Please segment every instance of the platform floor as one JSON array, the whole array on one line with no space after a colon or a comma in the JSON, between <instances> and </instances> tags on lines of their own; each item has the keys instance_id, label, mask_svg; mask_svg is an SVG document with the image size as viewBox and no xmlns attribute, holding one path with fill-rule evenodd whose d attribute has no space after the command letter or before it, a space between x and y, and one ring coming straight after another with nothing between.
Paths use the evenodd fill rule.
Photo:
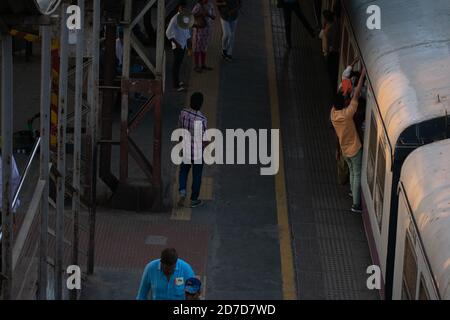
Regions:
<instances>
[{"instance_id":1,"label":"platform floor","mask_svg":"<svg viewBox=\"0 0 450 320\"><path fill-rule=\"evenodd\" d=\"M209 119L209 127L223 130L240 128L272 129L274 113L280 120L284 158L283 167L285 175L284 188L280 188L276 177L259 176L260 165L213 166L206 168L202 197L207 201L204 206L195 210L174 208L164 213L134 213L101 208L97 220L96 274L89 277L82 292L82 299L135 299L142 271L148 261L159 257L160 251L167 246L176 246L181 257L192 264L194 270L206 284L205 299L377 299L377 293L366 289L366 267L372 265L361 217L350 212L351 202L347 195L348 189L337 184L334 154L335 147L333 133L328 120L331 91L320 52L320 41L310 38L295 18L293 23L294 49L286 51L281 11L271 2L270 6L261 1L245 1L242 16L239 21L234 54L236 61L227 64L220 59L220 24L217 22L207 61L215 70L201 75L191 72L192 65L186 63L184 73L190 88L186 95L174 94L168 82L163 111L164 118L163 169L166 196L173 206L176 200L176 167L170 164L170 134L175 127L178 114L192 91L203 91L206 97L204 111ZM148 126L135 132L137 143L151 149L144 132L152 132ZM288 230L282 227L283 196L287 202ZM279 98L274 109L270 81L277 84L275 88ZM303 3L306 16L312 21L313 12L307 1ZM271 33L265 28L267 21L271 22ZM138 175L138 171L130 168L131 175ZM168 51L168 67L172 57ZM287 235L288 242L279 241Z\"/></svg>"}]
</instances>

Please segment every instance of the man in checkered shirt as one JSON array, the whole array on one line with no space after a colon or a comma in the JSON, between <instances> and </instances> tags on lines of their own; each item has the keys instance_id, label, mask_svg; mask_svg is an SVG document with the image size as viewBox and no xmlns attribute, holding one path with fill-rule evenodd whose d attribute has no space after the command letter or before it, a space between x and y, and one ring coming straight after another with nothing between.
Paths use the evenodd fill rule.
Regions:
<instances>
[{"instance_id":1,"label":"man in checkered shirt","mask_svg":"<svg viewBox=\"0 0 450 320\"><path fill-rule=\"evenodd\" d=\"M203 167L203 150L206 145L203 141L203 136L207 128L207 119L200 111L203 104L204 98L202 93L198 92L192 94L190 101L190 107L182 110L179 117L179 128L189 131L189 136L183 138L184 143L188 142L186 146L183 150L187 150L187 154L183 154L183 163L181 163L179 173L179 191L180 199L177 206L184 206L187 194L186 188L188 175L191 168L193 169L192 180L191 200L190 207L194 208L202 205L202 201L198 199L200 192Z\"/></svg>"}]
</instances>

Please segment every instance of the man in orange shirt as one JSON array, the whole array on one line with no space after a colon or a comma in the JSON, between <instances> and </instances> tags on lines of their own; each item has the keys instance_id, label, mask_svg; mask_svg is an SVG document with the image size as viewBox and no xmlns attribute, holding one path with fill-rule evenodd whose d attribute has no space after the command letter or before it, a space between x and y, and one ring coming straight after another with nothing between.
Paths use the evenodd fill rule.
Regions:
<instances>
[{"instance_id":1,"label":"man in orange shirt","mask_svg":"<svg viewBox=\"0 0 450 320\"><path fill-rule=\"evenodd\" d=\"M337 94L331 113L331 120L335 129L341 147L342 153L349 167L350 175L350 181L353 200L352 212L358 213L362 213L361 204L361 189L360 191L361 181L362 157L363 151L362 144L359 137L353 118L358 109L358 104L367 71L363 69L357 88L355 89L353 97L348 107L345 107L345 100L342 94Z\"/></svg>"}]
</instances>

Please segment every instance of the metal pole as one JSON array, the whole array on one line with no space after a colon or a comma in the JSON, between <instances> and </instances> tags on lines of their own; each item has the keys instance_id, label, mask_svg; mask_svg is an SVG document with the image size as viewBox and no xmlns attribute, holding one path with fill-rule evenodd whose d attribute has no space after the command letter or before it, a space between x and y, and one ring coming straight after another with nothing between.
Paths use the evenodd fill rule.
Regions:
<instances>
[{"instance_id":1,"label":"metal pole","mask_svg":"<svg viewBox=\"0 0 450 320\"><path fill-rule=\"evenodd\" d=\"M154 110L154 134L153 157L153 177L154 195L155 199L152 210L159 211L161 206L162 197L161 192L161 140L162 133L161 120L161 109L163 89L162 83L164 80L163 71L164 73L164 57L165 53L164 49L165 25L165 4L164 0L158 0L157 17L156 65L156 79L159 81L160 85L156 94Z\"/></svg>"},{"instance_id":2,"label":"metal pole","mask_svg":"<svg viewBox=\"0 0 450 320\"><path fill-rule=\"evenodd\" d=\"M161 183L161 138L162 134L161 119L161 103L162 97L160 89L158 87L158 92L154 99L156 99L154 109L154 134L153 157L153 178L154 198L153 211L159 211L161 207L162 196Z\"/></svg>"},{"instance_id":3,"label":"metal pole","mask_svg":"<svg viewBox=\"0 0 450 320\"><path fill-rule=\"evenodd\" d=\"M13 70L12 47L12 38L8 35L2 35L2 86L1 90L2 112L1 116L2 148L2 213L1 222L3 229L2 252L2 267L1 271L4 278L2 282L2 295L4 300L8 300L12 299L12 245L13 241L11 195L12 197L11 183L12 161L12 134L13 112Z\"/></svg>"},{"instance_id":4,"label":"metal pole","mask_svg":"<svg viewBox=\"0 0 450 320\"><path fill-rule=\"evenodd\" d=\"M67 103L68 73L68 29L66 26L66 11L67 5L63 4L61 8L60 20L61 24L60 29L61 36L60 45L60 67L59 90L58 121L58 134L57 157L57 164L58 176L56 180L57 190L56 217L56 239L55 270L55 299L59 300L63 299L63 275L64 253L64 232L65 228L64 215L65 206L64 202L65 196L66 158L66 125Z\"/></svg>"},{"instance_id":5,"label":"metal pole","mask_svg":"<svg viewBox=\"0 0 450 320\"><path fill-rule=\"evenodd\" d=\"M128 122L129 100L128 90L123 90L122 93L121 118L121 131L120 162L120 183L126 183L128 176ZM124 16L125 18L123 52L123 58L122 81L128 81L130 74L130 64L131 42L131 34L132 30L130 27L132 12L132 0L125 0L125 11Z\"/></svg>"},{"instance_id":6,"label":"metal pole","mask_svg":"<svg viewBox=\"0 0 450 320\"><path fill-rule=\"evenodd\" d=\"M40 251L39 274L39 299L43 300L47 299L48 271L47 259L48 251L48 217L49 205L48 201L49 193L49 173L50 151L50 116L52 83L51 74L51 65L52 61L51 54L52 49L51 46L51 26L41 26L42 43L41 62L41 104L40 119L41 123L40 136L41 140L40 155L40 179L47 181L43 190L40 207L40 213L41 217L40 226Z\"/></svg>"},{"instance_id":7,"label":"metal pole","mask_svg":"<svg viewBox=\"0 0 450 320\"><path fill-rule=\"evenodd\" d=\"M91 109L90 117L92 129L90 139L90 149L91 175L89 223L89 237L88 260L88 273L91 274L94 272L95 246L95 233L96 211L96 177L92 176L97 173L94 167L97 163L96 159L97 139L98 115L99 93L99 65L100 43L99 39L100 33L100 27L101 11L100 0L94 0L93 17L93 35L92 39L93 59L91 67L91 74L93 85L89 90L93 90L90 103Z\"/></svg>"},{"instance_id":8,"label":"metal pole","mask_svg":"<svg viewBox=\"0 0 450 320\"><path fill-rule=\"evenodd\" d=\"M78 0L78 5L81 12L81 28L77 31L76 54L75 88L74 122L74 160L73 183L74 192L72 199L73 229L72 252L72 265L78 265L79 235L79 222L80 202L81 182L80 184L81 168L81 130L82 114L83 92L83 68L84 46L84 0ZM77 300L77 291L73 289L70 293L70 300Z\"/></svg>"},{"instance_id":9,"label":"metal pole","mask_svg":"<svg viewBox=\"0 0 450 320\"><path fill-rule=\"evenodd\" d=\"M165 34L165 0L158 0L157 15L157 32L156 55L156 78L160 80L164 79L163 78L163 71L164 73L163 65L165 52L164 48Z\"/></svg>"},{"instance_id":10,"label":"metal pole","mask_svg":"<svg viewBox=\"0 0 450 320\"><path fill-rule=\"evenodd\" d=\"M50 130L51 76L51 26L41 26L42 45L41 60L41 91L40 132L41 143L40 150L40 179L47 181L43 190L40 207L40 245L39 268L39 280L38 284L39 288L39 299L43 300L47 299L48 267L47 263L48 247L48 215L49 205L48 201L49 191L49 161L50 142L49 138Z\"/></svg>"},{"instance_id":11,"label":"metal pole","mask_svg":"<svg viewBox=\"0 0 450 320\"><path fill-rule=\"evenodd\" d=\"M41 26L41 33L42 44L41 55L41 78L40 125L40 137L41 141L40 148L40 179L47 182L43 190L40 206L40 225L39 266L38 297L41 300L47 300L48 272L47 258L48 252L48 216L49 206L48 202L49 190L49 160L50 142L49 138L50 130L50 123L51 85L51 26Z\"/></svg>"}]
</instances>

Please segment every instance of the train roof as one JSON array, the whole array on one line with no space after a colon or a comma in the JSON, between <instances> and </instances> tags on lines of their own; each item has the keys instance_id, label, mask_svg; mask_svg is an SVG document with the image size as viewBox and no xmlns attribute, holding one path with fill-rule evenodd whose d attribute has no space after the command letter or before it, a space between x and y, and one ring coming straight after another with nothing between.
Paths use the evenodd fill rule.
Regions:
<instances>
[{"instance_id":1,"label":"train roof","mask_svg":"<svg viewBox=\"0 0 450 320\"><path fill-rule=\"evenodd\" d=\"M422 147L414 151L406 160L402 171L402 175L401 179L420 233L435 279L440 291L442 299L450 299L450 164L450 139Z\"/></svg>"},{"instance_id":2,"label":"train roof","mask_svg":"<svg viewBox=\"0 0 450 320\"><path fill-rule=\"evenodd\" d=\"M392 147L396 145L403 132L412 125L450 114L450 0L425 1L421 0L379 0L375 1L359 0L344 0L345 7L349 15L353 30L367 68L369 76ZM369 5L378 5L381 10L381 30L369 30L366 23L369 16L366 12Z\"/></svg>"}]
</instances>

